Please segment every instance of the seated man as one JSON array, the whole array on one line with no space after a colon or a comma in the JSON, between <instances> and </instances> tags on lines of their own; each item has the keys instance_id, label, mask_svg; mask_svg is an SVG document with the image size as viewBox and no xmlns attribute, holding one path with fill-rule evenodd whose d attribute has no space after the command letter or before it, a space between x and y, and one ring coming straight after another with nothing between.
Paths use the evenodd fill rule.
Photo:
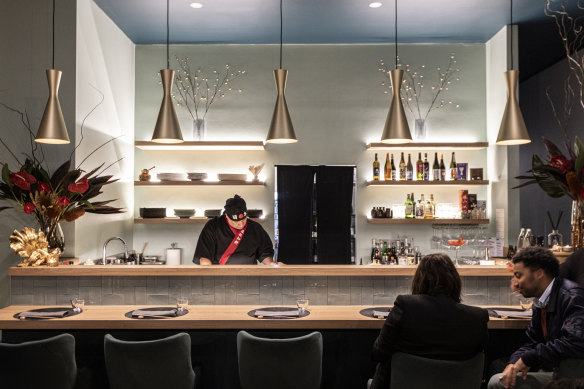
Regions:
<instances>
[{"instance_id":1,"label":"seated man","mask_svg":"<svg viewBox=\"0 0 584 389\"><path fill-rule=\"evenodd\" d=\"M529 341L512 354L502 374L497 374L492 377L487 388L541 388L551 381L553 377L552 370L558 366L560 361L567 358L584 358L584 288L576 283L558 277L559 271L559 263L551 251L540 247L529 247L523 249L513 257L514 282L523 297L535 297L533 305L533 315L526 331ZM541 368L542 372L532 373Z\"/></svg>"}]
</instances>

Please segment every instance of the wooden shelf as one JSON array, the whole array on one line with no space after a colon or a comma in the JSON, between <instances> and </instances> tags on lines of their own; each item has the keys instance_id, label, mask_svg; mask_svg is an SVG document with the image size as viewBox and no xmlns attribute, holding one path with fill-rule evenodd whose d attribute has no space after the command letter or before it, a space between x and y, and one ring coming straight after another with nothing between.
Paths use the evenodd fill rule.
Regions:
<instances>
[{"instance_id":1,"label":"wooden shelf","mask_svg":"<svg viewBox=\"0 0 584 389\"><path fill-rule=\"evenodd\" d=\"M373 181L371 180L366 182L366 186L456 186L479 185L488 185L490 180L470 180L436 181L409 180L383 181Z\"/></svg>"},{"instance_id":2,"label":"wooden shelf","mask_svg":"<svg viewBox=\"0 0 584 389\"><path fill-rule=\"evenodd\" d=\"M135 147L136 147L142 150L176 150L174 151L181 150L265 150L263 141L188 141L180 143L157 143L149 141L135 141Z\"/></svg>"},{"instance_id":3,"label":"wooden shelf","mask_svg":"<svg viewBox=\"0 0 584 389\"><path fill-rule=\"evenodd\" d=\"M368 218L367 222L371 224L445 224L468 225L489 224L489 219L412 219L390 218Z\"/></svg>"},{"instance_id":4,"label":"wooden shelf","mask_svg":"<svg viewBox=\"0 0 584 389\"><path fill-rule=\"evenodd\" d=\"M195 224L206 223L211 218L203 217L180 218L176 217L168 217L164 218L135 218L134 221L135 224ZM263 223L265 219L263 218L250 218L250 219L259 223Z\"/></svg>"},{"instance_id":5,"label":"wooden shelf","mask_svg":"<svg viewBox=\"0 0 584 389\"><path fill-rule=\"evenodd\" d=\"M428 150L453 150L457 149L464 150L478 150L488 148L488 142L469 142L455 143L433 142L429 142L427 143L415 143L397 144L375 143L370 143L366 145L366 150L400 150L405 149Z\"/></svg>"},{"instance_id":6,"label":"wooden shelf","mask_svg":"<svg viewBox=\"0 0 584 389\"><path fill-rule=\"evenodd\" d=\"M190 181L184 180L182 181L134 181L134 186L224 186L229 185L234 186L265 186L265 182L261 181L250 181L234 180L212 181Z\"/></svg>"}]
</instances>

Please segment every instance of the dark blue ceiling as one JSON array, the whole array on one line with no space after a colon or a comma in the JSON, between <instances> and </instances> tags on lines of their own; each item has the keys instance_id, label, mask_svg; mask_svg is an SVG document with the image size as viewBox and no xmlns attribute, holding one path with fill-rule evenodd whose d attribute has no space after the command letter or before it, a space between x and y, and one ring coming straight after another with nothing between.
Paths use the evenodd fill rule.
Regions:
<instances>
[{"instance_id":1,"label":"dark blue ceiling","mask_svg":"<svg viewBox=\"0 0 584 389\"><path fill-rule=\"evenodd\" d=\"M352 44L385 43L394 39L394 4L392 0L380 0L384 5L375 9L368 6L372 0L283 0L283 43L304 44ZM170 42L178 44L279 44L279 0L195 0L203 4L203 8L193 9L188 5L194 0L170 0ZM509 0L402 0L398 2L399 30L398 35L400 43L465 43L486 42L509 21ZM160 44L166 42L166 0L94 0L97 5L117 24L135 44ZM544 11L546 0L514 0L514 24L550 22ZM566 0L574 8L577 0Z\"/></svg>"}]
</instances>

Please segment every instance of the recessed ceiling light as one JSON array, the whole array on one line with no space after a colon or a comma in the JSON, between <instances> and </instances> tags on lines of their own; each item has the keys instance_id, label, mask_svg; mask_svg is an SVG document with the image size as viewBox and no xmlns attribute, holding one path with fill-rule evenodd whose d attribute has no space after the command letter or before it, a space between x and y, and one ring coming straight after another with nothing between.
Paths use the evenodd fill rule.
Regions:
<instances>
[{"instance_id":1,"label":"recessed ceiling light","mask_svg":"<svg viewBox=\"0 0 584 389\"><path fill-rule=\"evenodd\" d=\"M378 8L382 6L382 3L380 2L373 2L369 4L369 7L374 8Z\"/></svg>"},{"instance_id":2,"label":"recessed ceiling light","mask_svg":"<svg viewBox=\"0 0 584 389\"><path fill-rule=\"evenodd\" d=\"M190 7L198 9L198 8L202 8L203 5L202 4L197 2L194 2L190 4Z\"/></svg>"}]
</instances>

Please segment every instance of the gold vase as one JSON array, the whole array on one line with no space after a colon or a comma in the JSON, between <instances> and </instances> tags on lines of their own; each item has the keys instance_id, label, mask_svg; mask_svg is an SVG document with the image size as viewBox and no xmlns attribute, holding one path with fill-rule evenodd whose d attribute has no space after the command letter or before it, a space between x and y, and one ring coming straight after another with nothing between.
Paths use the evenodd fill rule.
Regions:
<instances>
[{"instance_id":1,"label":"gold vase","mask_svg":"<svg viewBox=\"0 0 584 389\"><path fill-rule=\"evenodd\" d=\"M571 244L574 251L579 249L584 248L584 200L580 199L573 201L572 209L571 224Z\"/></svg>"}]
</instances>

